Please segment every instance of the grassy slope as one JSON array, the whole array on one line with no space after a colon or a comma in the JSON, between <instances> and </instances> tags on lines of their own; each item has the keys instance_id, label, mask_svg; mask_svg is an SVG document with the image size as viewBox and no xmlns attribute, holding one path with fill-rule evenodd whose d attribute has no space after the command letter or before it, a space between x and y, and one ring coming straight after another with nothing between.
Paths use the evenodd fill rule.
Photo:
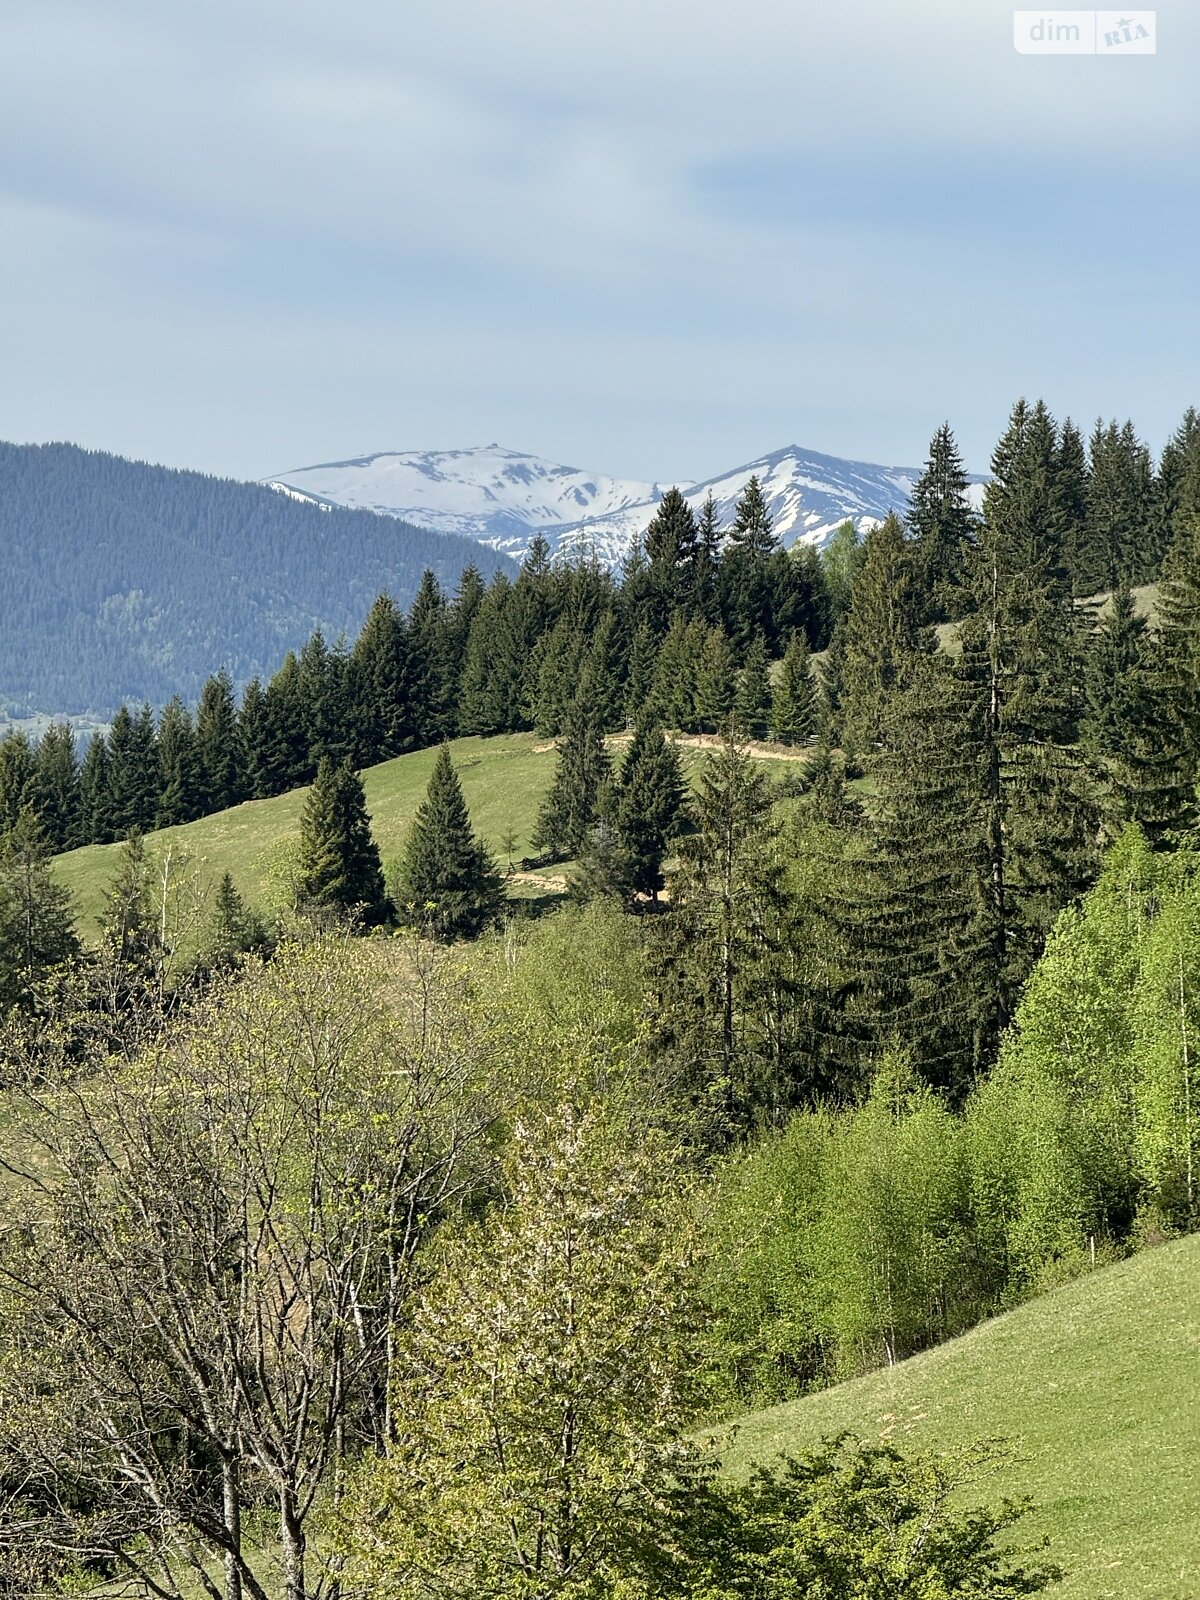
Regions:
<instances>
[{"instance_id":1,"label":"grassy slope","mask_svg":"<svg viewBox=\"0 0 1200 1600\"><path fill-rule=\"evenodd\" d=\"M949 1449L978 1439L1003 1438L1017 1451L973 1497L1030 1494L1039 1509L1024 1527L1035 1536L1050 1535L1054 1557L1069 1573L1053 1593L1063 1599L1193 1600L1200 1595L1200 1237L1157 1248L1060 1289L899 1366L743 1419L727 1458L734 1470L802 1447L824 1434L847 1428L867 1438L890 1437L903 1449Z\"/></svg>"},{"instance_id":2,"label":"grassy slope","mask_svg":"<svg viewBox=\"0 0 1200 1600\"><path fill-rule=\"evenodd\" d=\"M510 829L515 836L513 858L517 861L533 852L530 840L539 805L553 778L556 758L552 742L531 733L490 738L463 738L450 745L474 825L503 866L508 863L501 844ZM296 833L306 789L272 799L250 802L181 827L161 831L148 839L154 849L177 845L212 880L228 869L245 898L261 907L271 904L271 860ZM428 749L375 766L363 774L373 831L386 867L399 853L409 826L428 784L437 751ZM75 893L84 937L94 935L119 845L88 847L65 854L54 862L55 875ZM686 772L693 777L702 760L693 742L681 750ZM795 760L797 752L754 746L761 759ZM541 874L551 892L561 880L562 865ZM516 885L521 893L538 894L538 883L533 880Z\"/></svg>"}]
</instances>

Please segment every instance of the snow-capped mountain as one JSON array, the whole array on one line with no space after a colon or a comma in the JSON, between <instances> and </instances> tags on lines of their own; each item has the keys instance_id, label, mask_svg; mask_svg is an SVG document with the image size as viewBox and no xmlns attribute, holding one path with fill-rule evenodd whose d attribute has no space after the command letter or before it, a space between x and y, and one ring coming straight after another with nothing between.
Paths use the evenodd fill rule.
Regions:
<instances>
[{"instance_id":1,"label":"snow-capped mountain","mask_svg":"<svg viewBox=\"0 0 1200 1600\"><path fill-rule=\"evenodd\" d=\"M653 516L665 485L587 473L495 446L438 452L383 453L294 470L267 481L278 490L322 504L372 509L442 532L464 534L519 559L537 532L546 536L556 554L586 550L615 567ZM833 457L790 446L714 478L679 486L698 510L711 490L723 522L731 522L736 502L753 474L759 476L778 534L786 546L802 540L820 548L843 520L852 519L861 532L907 504L918 469L887 467Z\"/></svg>"}]
</instances>

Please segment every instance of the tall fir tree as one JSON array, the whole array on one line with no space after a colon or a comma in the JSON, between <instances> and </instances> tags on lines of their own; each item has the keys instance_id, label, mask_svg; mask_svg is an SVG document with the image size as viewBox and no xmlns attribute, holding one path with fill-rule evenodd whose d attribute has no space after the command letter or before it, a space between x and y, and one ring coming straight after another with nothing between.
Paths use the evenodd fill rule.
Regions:
<instances>
[{"instance_id":1,"label":"tall fir tree","mask_svg":"<svg viewBox=\"0 0 1200 1600\"><path fill-rule=\"evenodd\" d=\"M76 756L74 732L66 723L53 723L44 732L37 747L34 806L45 834L47 847L52 853L68 849L85 842L81 818L79 765Z\"/></svg>"},{"instance_id":2,"label":"tall fir tree","mask_svg":"<svg viewBox=\"0 0 1200 1600\"><path fill-rule=\"evenodd\" d=\"M80 841L86 843L108 843L114 836L108 774L109 758L107 740L98 730L90 738L80 770Z\"/></svg>"},{"instance_id":3,"label":"tall fir tree","mask_svg":"<svg viewBox=\"0 0 1200 1600\"><path fill-rule=\"evenodd\" d=\"M203 795L199 752L191 716L179 697L175 696L164 709L159 719L157 741L160 775L154 827L167 827L191 821L202 814Z\"/></svg>"},{"instance_id":4,"label":"tall fir tree","mask_svg":"<svg viewBox=\"0 0 1200 1600\"><path fill-rule=\"evenodd\" d=\"M723 628L717 623L706 630L695 665L693 700L695 726L700 733L715 734L726 728L733 713L737 684L737 674L734 654Z\"/></svg>"},{"instance_id":5,"label":"tall fir tree","mask_svg":"<svg viewBox=\"0 0 1200 1600\"><path fill-rule=\"evenodd\" d=\"M961 616L965 606L968 557L976 536L976 523L968 498L969 481L949 423L943 423L932 438L925 467L914 486L907 521L913 548L913 582L920 595L923 621L939 622Z\"/></svg>"},{"instance_id":6,"label":"tall fir tree","mask_svg":"<svg viewBox=\"0 0 1200 1600\"><path fill-rule=\"evenodd\" d=\"M119 839L133 831L142 832L153 828L159 800L160 773L154 726L150 708L146 704L135 717L123 705L114 718L109 731L107 775L109 824Z\"/></svg>"},{"instance_id":7,"label":"tall fir tree","mask_svg":"<svg viewBox=\"0 0 1200 1600\"><path fill-rule=\"evenodd\" d=\"M730 1137L779 1114L792 1097L771 1019L792 1004L784 890L772 793L764 777L729 729L719 749L707 759L698 790L686 808L690 827L679 839L677 864L669 879L670 909L657 951L656 1049L680 1063L699 1105L715 1117L714 1137Z\"/></svg>"},{"instance_id":8,"label":"tall fir tree","mask_svg":"<svg viewBox=\"0 0 1200 1600\"><path fill-rule=\"evenodd\" d=\"M362 781L347 761L338 767L323 757L301 814L296 903L299 909L354 918L370 928L386 920L389 910L378 848L372 836Z\"/></svg>"},{"instance_id":9,"label":"tall fir tree","mask_svg":"<svg viewBox=\"0 0 1200 1600\"><path fill-rule=\"evenodd\" d=\"M237 711L230 674L223 668L204 683L196 713L196 743L199 761L204 811L210 813L229 808L247 797L245 785L245 757L240 745Z\"/></svg>"},{"instance_id":10,"label":"tall fir tree","mask_svg":"<svg viewBox=\"0 0 1200 1600\"><path fill-rule=\"evenodd\" d=\"M1089 644L1085 672L1085 714L1081 728L1081 743L1100 774L1102 811L1107 842L1113 843L1128 823L1137 822L1153 845L1171 842L1190 825L1193 814L1193 794L1186 764L1181 760L1180 728L1173 724L1171 699L1158 674L1159 648L1144 618L1138 615L1128 585L1118 587Z\"/></svg>"},{"instance_id":11,"label":"tall fir tree","mask_svg":"<svg viewBox=\"0 0 1200 1600\"><path fill-rule=\"evenodd\" d=\"M764 739L769 731L772 697L770 666L765 640L759 633L754 639L738 677L734 708L734 715L738 725L745 736L752 739Z\"/></svg>"},{"instance_id":12,"label":"tall fir tree","mask_svg":"<svg viewBox=\"0 0 1200 1600\"><path fill-rule=\"evenodd\" d=\"M414 819L396 875L394 895L400 918L429 937L445 942L475 937L500 916L505 900L502 883L492 858L473 830L462 789L446 744L438 752L428 789Z\"/></svg>"},{"instance_id":13,"label":"tall fir tree","mask_svg":"<svg viewBox=\"0 0 1200 1600\"><path fill-rule=\"evenodd\" d=\"M18 1007L28 1009L36 1004L41 985L54 973L78 957L81 947L76 931L72 896L66 886L56 881L48 865L48 840L32 807L27 804L0 841L0 1008Z\"/></svg>"},{"instance_id":14,"label":"tall fir tree","mask_svg":"<svg viewBox=\"0 0 1200 1600\"><path fill-rule=\"evenodd\" d=\"M552 785L539 810L532 841L535 846L560 858L576 856L583 848L591 830L603 810L612 766L605 744L602 714L589 677L585 675L570 711L558 749L558 761Z\"/></svg>"},{"instance_id":15,"label":"tall fir tree","mask_svg":"<svg viewBox=\"0 0 1200 1600\"><path fill-rule=\"evenodd\" d=\"M807 744L816 734L818 722L817 700L810 655L804 633L797 632L792 635L781 663L777 681L772 691L770 715L770 731L772 739L791 745Z\"/></svg>"},{"instance_id":16,"label":"tall fir tree","mask_svg":"<svg viewBox=\"0 0 1200 1600\"><path fill-rule=\"evenodd\" d=\"M932 643L923 623L921 598L914 578L912 552L898 519L892 514L866 536L862 565L854 584L850 607L840 628L836 664L838 675L838 717L843 740L858 751L878 743L891 697L907 688L917 656L928 652Z\"/></svg>"},{"instance_id":17,"label":"tall fir tree","mask_svg":"<svg viewBox=\"0 0 1200 1600\"><path fill-rule=\"evenodd\" d=\"M448 602L434 573L426 568L408 616L409 676L412 713L416 742L419 746L432 745L453 732L455 683L452 679L452 659Z\"/></svg>"},{"instance_id":18,"label":"tall fir tree","mask_svg":"<svg viewBox=\"0 0 1200 1600\"><path fill-rule=\"evenodd\" d=\"M663 864L669 844L681 824L684 793L683 775L678 755L659 725L645 720L635 731L614 786L610 820L625 861L626 879L629 889L655 900L663 886Z\"/></svg>"},{"instance_id":19,"label":"tall fir tree","mask_svg":"<svg viewBox=\"0 0 1200 1600\"><path fill-rule=\"evenodd\" d=\"M36 767L35 756L27 734L20 728L6 733L0 741L0 834L15 826L24 808L36 800Z\"/></svg>"}]
</instances>

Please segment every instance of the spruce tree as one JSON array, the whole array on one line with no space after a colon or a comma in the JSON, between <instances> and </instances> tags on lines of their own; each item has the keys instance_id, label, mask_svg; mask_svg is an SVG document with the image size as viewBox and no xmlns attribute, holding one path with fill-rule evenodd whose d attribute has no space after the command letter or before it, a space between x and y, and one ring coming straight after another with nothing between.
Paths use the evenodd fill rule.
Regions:
<instances>
[{"instance_id":1,"label":"spruce tree","mask_svg":"<svg viewBox=\"0 0 1200 1600\"><path fill-rule=\"evenodd\" d=\"M964 607L968 555L975 539L975 520L967 497L968 479L949 423L943 423L931 441L927 464L914 486L907 521L913 545L914 582L921 598L922 621L937 622L960 616Z\"/></svg>"},{"instance_id":2,"label":"spruce tree","mask_svg":"<svg viewBox=\"0 0 1200 1600\"><path fill-rule=\"evenodd\" d=\"M50 975L77 957L81 949L75 927L73 901L70 891L55 880L49 868L47 838L31 806L26 805L0 841L0 1007L29 1007L35 1003L39 987Z\"/></svg>"},{"instance_id":3,"label":"spruce tree","mask_svg":"<svg viewBox=\"0 0 1200 1600\"><path fill-rule=\"evenodd\" d=\"M179 697L175 696L164 709L159 720L157 743L160 771L159 792L154 821L155 827L166 827L188 822L201 815L202 795L200 760L192 719Z\"/></svg>"},{"instance_id":4,"label":"spruce tree","mask_svg":"<svg viewBox=\"0 0 1200 1600\"><path fill-rule=\"evenodd\" d=\"M271 732L267 696L260 679L256 675L246 686L242 693L238 714L238 731L240 746L245 755L245 790L248 799L263 799L273 794L271 771Z\"/></svg>"},{"instance_id":5,"label":"spruce tree","mask_svg":"<svg viewBox=\"0 0 1200 1600\"><path fill-rule=\"evenodd\" d=\"M108 767L109 761L107 742L103 734L97 731L90 738L80 770L79 835L81 843L107 843L114 837L109 789Z\"/></svg>"},{"instance_id":6,"label":"spruce tree","mask_svg":"<svg viewBox=\"0 0 1200 1600\"><path fill-rule=\"evenodd\" d=\"M296 888L297 908L352 917L371 927L385 921L389 913L378 849L372 836L361 779L347 761L338 767L323 757L301 814L299 864Z\"/></svg>"},{"instance_id":7,"label":"spruce tree","mask_svg":"<svg viewBox=\"0 0 1200 1600\"><path fill-rule=\"evenodd\" d=\"M730 544L734 549L762 559L770 555L778 548L778 541L773 531L773 523L762 488L757 475L751 475L735 509L734 521L728 535Z\"/></svg>"},{"instance_id":8,"label":"spruce tree","mask_svg":"<svg viewBox=\"0 0 1200 1600\"><path fill-rule=\"evenodd\" d=\"M798 632L792 635L781 663L778 678L772 693L770 719L770 731L773 739L791 745L806 744L816 735L818 716L817 699L809 651L804 635Z\"/></svg>"},{"instance_id":9,"label":"spruce tree","mask_svg":"<svg viewBox=\"0 0 1200 1600\"><path fill-rule=\"evenodd\" d=\"M108 761L107 768L109 825L117 837L122 838L134 830L142 832L153 827L157 810L161 778L152 713L146 704L135 717L123 705L112 721L108 738Z\"/></svg>"},{"instance_id":10,"label":"spruce tree","mask_svg":"<svg viewBox=\"0 0 1200 1600\"><path fill-rule=\"evenodd\" d=\"M772 699L770 668L765 639L758 633L752 644L743 667L738 676L734 710L734 715L738 725L747 738L765 739L769 727Z\"/></svg>"},{"instance_id":11,"label":"spruce tree","mask_svg":"<svg viewBox=\"0 0 1200 1600\"><path fill-rule=\"evenodd\" d=\"M152 902L151 883L151 864L146 855L142 833L135 829L129 833L121 846L115 873L106 891L101 941L103 954L112 979L111 1004L115 1010L129 1000L141 982L149 977L158 965L162 950Z\"/></svg>"},{"instance_id":12,"label":"spruce tree","mask_svg":"<svg viewBox=\"0 0 1200 1600\"><path fill-rule=\"evenodd\" d=\"M602 810L611 771L600 711L589 678L585 676L572 706L558 748L558 761L552 785L539 811L532 841L535 846L559 858L577 856Z\"/></svg>"},{"instance_id":13,"label":"spruce tree","mask_svg":"<svg viewBox=\"0 0 1200 1600\"><path fill-rule=\"evenodd\" d=\"M711 623L717 621L719 615L718 596L718 578L721 555L722 531L718 507L713 493L710 488L698 517L696 527L696 557L693 596L693 610Z\"/></svg>"},{"instance_id":14,"label":"spruce tree","mask_svg":"<svg viewBox=\"0 0 1200 1600\"><path fill-rule=\"evenodd\" d=\"M681 824L684 793L683 776L678 754L658 725L645 720L636 730L615 783L611 813L612 826L624 854L627 887L655 901L663 885L662 867L668 846Z\"/></svg>"},{"instance_id":15,"label":"spruce tree","mask_svg":"<svg viewBox=\"0 0 1200 1600\"><path fill-rule=\"evenodd\" d=\"M1139 820L1132 765L1137 761L1139 736L1148 719L1146 662L1149 644L1147 622L1137 615L1128 585L1121 585L1112 596L1111 604L1089 645L1085 666L1085 712L1081 727L1081 741L1087 754L1100 768L1106 780L1105 810L1106 830L1113 840L1128 821Z\"/></svg>"},{"instance_id":16,"label":"spruce tree","mask_svg":"<svg viewBox=\"0 0 1200 1600\"><path fill-rule=\"evenodd\" d=\"M511 718L512 668L499 662L498 641L507 638L506 618L512 601L512 583L502 571L492 580L471 625L460 679L456 723L459 733L489 735L508 730Z\"/></svg>"},{"instance_id":17,"label":"spruce tree","mask_svg":"<svg viewBox=\"0 0 1200 1600\"><path fill-rule=\"evenodd\" d=\"M650 581L657 612L657 626L660 632L667 626L673 614L682 606L689 609L695 591L696 569L700 545L695 513L678 488L670 488L665 493L643 535L644 548L650 571Z\"/></svg>"},{"instance_id":18,"label":"spruce tree","mask_svg":"<svg viewBox=\"0 0 1200 1600\"><path fill-rule=\"evenodd\" d=\"M36 765L34 753L26 733L19 728L6 733L0 741L0 835L15 826L24 808L36 800Z\"/></svg>"},{"instance_id":19,"label":"spruce tree","mask_svg":"<svg viewBox=\"0 0 1200 1600\"><path fill-rule=\"evenodd\" d=\"M490 854L474 834L460 783L446 745L440 747L425 798L418 809L398 870L394 895L401 919L431 937L445 942L475 937L499 916L505 901L501 880Z\"/></svg>"},{"instance_id":20,"label":"spruce tree","mask_svg":"<svg viewBox=\"0 0 1200 1600\"><path fill-rule=\"evenodd\" d=\"M196 741L200 770L201 791L205 814L232 807L248 796L245 784L245 755L240 746L237 713L231 678L224 668L204 683L196 715Z\"/></svg>"},{"instance_id":21,"label":"spruce tree","mask_svg":"<svg viewBox=\"0 0 1200 1600\"><path fill-rule=\"evenodd\" d=\"M636 724L649 700L653 687L659 647L657 636L647 622L641 622L634 631L629 650L625 691L625 725Z\"/></svg>"},{"instance_id":22,"label":"spruce tree","mask_svg":"<svg viewBox=\"0 0 1200 1600\"><path fill-rule=\"evenodd\" d=\"M283 794L310 782L315 770L309 759L309 742L303 688L298 660L290 650L280 668L271 678L265 689L263 711L263 736L256 762L256 779L269 795Z\"/></svg>"},{"instance_id":23,"label":"spruce tree","mask_svg":"<svg viewBox=\"0 0 1200 1600\"><path fill-rule=\"evenodd\" d=\"M696 663L693 702L695 726L700 733L718 733L727 727L733 711L737 685L736 663L729 641L722 627L715 625L707 629Z\"/></svg>"},{"instance_id":24,"label":"spruce tree","mask_svg":"<svg viewBox=\"0 0 1200 1600\"><path fill-rule=\"evenodd\" d=\"M79 766L76 758L74 733L66 723L53 723L45 730L37 747L34 808L44 831L47 847L52 854L85 842L81 831Z\"/></svg>"},{"instance_id":25,"label":"spruce tree","mask_svg":"<svg viewBox=\"0 0 1200 1600\"><path fill-rule=\"evenodd\" d=\"M880 739L890 699L908 685L917 656L930 650L929 632L922 626L922 604L914 578L911 552L898 519L892 514L866 536L862 565L854 585L850 608L839 631L839 715L843 739L856 749L868 749Z\"/></svg>"},{"instance_id":26,"label":"spruce tree","mask_svg":"<svg viewBox=\"0 0 1200 1600\"><path fill-rule=\"evenodd\" d=\"M653 716L668 728L687 728L692 715L702 639L695 627L687 622L682 613L676 613L659 651L648 706Z\"/></svg>"},{"instance_id":27,"label":"spruce tree","mask_svg":"<svg viewBox=\"0 0 1200 1600\"><path fill-rule=\"evenodd\" d=\"M1096 572L1103 570L1104 564L1089 547L1088 509L1090 484L1087 450L1080 429L1067 417L1060 430L1054 465L1056 489L1062 520L1062 538L1065 564L1071 579L1073 593L1078 596L1096 593L1096 588L1087 586Z\"/></svg>"},{"instance_id":28,"label":"spruce tree","mask_svg":"<svg viewBox=\"0 0 1200 1600\"><path fill-rule=\"evenodd\" d=\"M719 1117L718 1133L728 1137L776 1115L792 1099L774 1017L793 1006L787 950L786 905L771 789L730 728L719 749L707 759L697 793L686 808L690 829L680 836L677 865L669 880L670 908L656 957L658 983L656 1049L677 1059L700 1105Z\"/></svg>"},{"instance_id":29,"label":"spruce tree","mask_svg":"<svg viewBox=\"0 0 1200 1600\"><path fill-rule=\"evenodd\" d=\"M419 747L436 743L453 731L455 683L452 679L453 666L448 602L433 572L426 568L409 612L408 623L409 669L408 676L415 741Z\"/></svg>"},{"instance_id":30,"label":"spruce tree","mask_svg":"<svg viewBox=\"0 0 1200 1600\"><path fill-rule=\"evenodd\" d=\"M216 894L206 950L207 960L218 968L230 968L244 955L263 948L266 943L266 931L260 918L248 908L236 887L231 874L227 870L223 875Z\"/></svg>"}]
</instances>

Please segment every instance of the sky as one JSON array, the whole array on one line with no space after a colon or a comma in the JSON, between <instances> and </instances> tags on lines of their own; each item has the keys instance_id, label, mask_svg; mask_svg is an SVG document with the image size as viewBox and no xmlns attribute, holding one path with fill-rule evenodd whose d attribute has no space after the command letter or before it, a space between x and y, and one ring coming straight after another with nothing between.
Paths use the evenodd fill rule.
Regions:
<instances>
[{"instance_id":1,"label":"sky","mask_svg":"<svg viewBox=\"0 0 1200 1600\"><path fill-rule=\"evenodd\" d=\"M1156 450L1200 395L1200 5L1170 0L1157 7L1158 55L1132 59L1018 55L1011 8L980 0L401 0L5 0L0 12L0 438L68 441L247 479L370 452L502 444L590 470L659 481L700 480L787 444L896 465L919 464L935 426L949 419L972 469L982 472L1013 400L1042 394L1060 417L1130 416Z\"/></svg>"}]
</instances>

